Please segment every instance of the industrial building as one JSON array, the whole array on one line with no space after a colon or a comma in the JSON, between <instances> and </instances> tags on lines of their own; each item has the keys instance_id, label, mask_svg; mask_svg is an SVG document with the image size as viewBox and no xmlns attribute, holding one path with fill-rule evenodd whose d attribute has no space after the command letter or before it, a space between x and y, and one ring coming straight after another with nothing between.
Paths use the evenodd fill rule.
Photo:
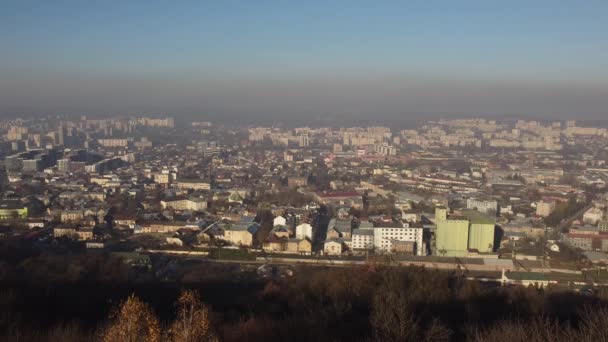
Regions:
<instances>
[{"instance_id":1,"label":"industrial building","mask_svg":"<svg viewBox=\"0 0 608 342\"><path fill-rule=\"evenodd\" d=\"M435 254L442 256L466 256L471 251L475 251L481 253L491 253L494 248L495 219L474 210L467 210L463 211L461 216L452 215L448 216L446 208L437 208L435 218L437 228L435 234L436 241L435 248Z\"/></svg>"}]
</instances>

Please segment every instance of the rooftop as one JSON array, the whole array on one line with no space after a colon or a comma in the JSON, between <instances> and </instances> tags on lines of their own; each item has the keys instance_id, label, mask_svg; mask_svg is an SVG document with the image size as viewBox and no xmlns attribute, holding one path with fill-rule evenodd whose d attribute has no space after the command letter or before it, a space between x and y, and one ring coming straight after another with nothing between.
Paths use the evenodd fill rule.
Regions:
<instances>
[{"instance_id":1,"label":"rooftop","mask_svg":"<svg viewBox=\"0 0 608 342\"><path fill-rule=\"evenodd\" d=\"M495 224L496 220L493 218L489 216L479 212L475 210L463 210L462 214L465 217L473 224Z\"/></svg>"}]
</instances>

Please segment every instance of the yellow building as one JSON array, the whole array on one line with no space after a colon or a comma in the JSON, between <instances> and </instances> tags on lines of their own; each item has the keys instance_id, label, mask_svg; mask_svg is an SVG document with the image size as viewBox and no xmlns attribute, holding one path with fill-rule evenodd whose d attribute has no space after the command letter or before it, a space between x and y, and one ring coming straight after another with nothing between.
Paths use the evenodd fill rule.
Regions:
<instances>
[{"instance_id":1,"label":"yellow building","mask_svg":"<svg viewBox=\"0 0 608 342\"><path fill-rule=\"evenodd\" d=\"M84 217L84 211L82 210L65 210L61 212L61 216L60 218L61 222L65 223L72 222L77 222L81 221Z\"/></svg>"},{"instance_id":2,"label":"yellow building","mask_svg":"<svg viewBox=\"0 0 608 342\"><path fill-rule=\"evenodd\" d=\"M94 239L93 238L93 230L92 226L91 228L86 227L88 228L81 228L76 231L76 234L78 238L78 240L85 241Z\"/></svg>"},{"instance_id":3,"label":"yellow building","mask_svg":"<svg viewBox=\"0 0 608 342\"><path fill-rule=\"evenodd\" d=\"M285 243L284 240L280 239L274 238L263 243L263 250L267 252L278 252L283 251L285 247Z\"/></svg>"},{"instance_id":4,"label":"yellow building","mask_svg":"<svg viewBox=\"0 0 608 342\"><path fill-rule=\"evenodd\" d=\"M324 244L324 253L328 255L341 255L343 250L343 243L337 239L333 239L326 241Z\"/></svg>"},{"instance_id":5,"label":"yellow building","mask_svg":"<svg viewBox=\"0 0 608 342\"><path fill-rule=\"evenodd\" d=\"M53 236L56 238L63 237L65 236L69 238L72 238L78 235L76 233L76 228L70 227L57 227L53 229Z\"/></svg>"},{"instance_id":6,"label":"yellow building","mask_svg":"<svg viewBox=\"0 0 608 342\"><path fill-rule=\"evenodd\" d=\"M0 203L0 220L21 219L27 218L28 214L28 208L23 206L19 203L9 202L4 203Z\"/></svg>"},{"instance_id":7,"label":"yellow building","mask_svg":"<svg viewBox=\"0 0 608 342\"><path fill-rule=\"evenodd\" d=\"M245 230L236 230L230 229L224 231L224 240L234 245L245 246L251 246L253 242L253 235L249 231Z\"/></svg>"},{"instance_id":8,"label":"yellow building","mask_svg":"<svg viewBox=\"0 0 608 342\"><path fill-rule=\"evenodd\" d=\"M285 244L286 250L286 252L293 253L306 254L310 254L312 251L312 247L311 242L307 239L288 239L286 245Z\"/></svg>"},{"instance_id":9,"label":"yellow building","mask_svg":"<svg viewBox=\"0 0 608 342\"><path fill-rule=\"evenodd\" d=\"M215 224L207 228L204 232L211 227L215 227L223 233L215 235L217 239L218 238L228 242L233 245L240 246L251 247L260 226L256 223L242 222L231 224L225 223Z\"/></svg>"}]
</instances>

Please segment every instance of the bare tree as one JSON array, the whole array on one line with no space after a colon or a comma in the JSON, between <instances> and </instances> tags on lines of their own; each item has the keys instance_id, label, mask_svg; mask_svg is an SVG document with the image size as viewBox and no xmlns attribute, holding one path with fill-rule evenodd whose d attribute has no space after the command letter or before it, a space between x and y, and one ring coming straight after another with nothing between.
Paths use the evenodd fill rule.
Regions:
<instances>
[{"instance_id":1,"label":"bare tree","mask_svg":"<svg viewBox=\"0 0 608 342\"><path fill-rule=\"evenodd\" d=\"M150 307L133 294L118 307L110 314L110 321L106 328L102 331L102 340L105 342L113 342L117 341L130 342L138 342L142 341L149 342L157 342L161 340L161 332L160 323Z\"/></svg>"},{"instance_id":2,"label":"bare tree","mask_svg":"<svg viewBox=\"0 0 608 342\"><path fill-rule=\"evenodd\" d=\"M171 341L178 342L200 342L217 341L217 339L213 334L210 327L209 312L208 307L200 301L199 295L197 291L189 290L184 290L181 294L177 302L176 318L172 324L169 331Z\"/></svg>"}]
</instances>

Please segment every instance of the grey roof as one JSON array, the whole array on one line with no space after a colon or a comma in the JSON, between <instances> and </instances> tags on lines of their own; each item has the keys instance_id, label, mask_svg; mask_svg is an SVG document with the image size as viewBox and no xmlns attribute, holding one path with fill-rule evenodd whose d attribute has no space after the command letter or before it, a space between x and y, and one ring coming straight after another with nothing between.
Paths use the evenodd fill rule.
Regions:
<instances>
[{"instance_id":1,"label":"grey roof","mask_svg":"<svg viewBox=\"0 0 608 342\"><path fill-rule=\"evenodd\" d=\"M355 229L352 231L352 235L366 235L373 236L373 230L371 229Z\"/></svg>"},{"instance_id":2,"label":"grey roof","mask_svg":"<svg viewBox=\"0 0 608 342\"><path fill-rule=\"evenodd\" d=\"M597 261L606 260L608 257L606 254L606 253L595 251L587 251L589 252L584 252L585 256L591 261Z\"/></svg>"},{"instance_id":3,"label":"grey roof","mask_svg":"<svg viewBox=\"0 0 608 342\"><path fill-rule=\"evenodd\" d=\"M374 226L372 222L361 222L359 226L359 229L372 229Z\"/></svg>"}]
</instances>

